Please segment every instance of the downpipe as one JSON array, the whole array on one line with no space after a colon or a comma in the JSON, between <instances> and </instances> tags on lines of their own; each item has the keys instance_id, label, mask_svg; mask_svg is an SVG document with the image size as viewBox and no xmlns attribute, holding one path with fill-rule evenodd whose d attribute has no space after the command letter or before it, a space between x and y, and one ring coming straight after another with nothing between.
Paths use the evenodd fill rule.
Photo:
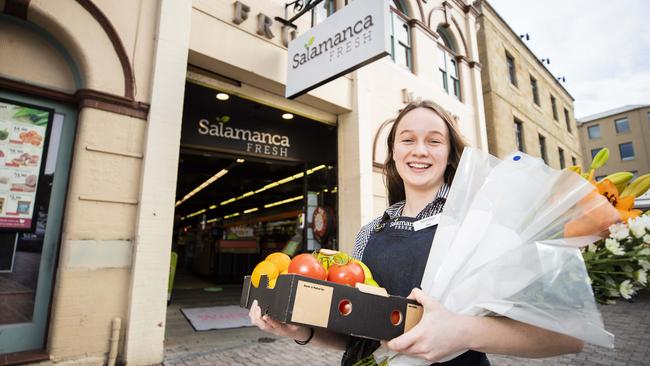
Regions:
<instances>
[{"instance_id":1,"label":"downpipe","mask_svg":"<svg viewBox=\"0 0 650 366\"><path fill-rule=\"evenodd\" d=\"M115 366L119 345L119 339L121 327L121 318L114 318L111 323L111 329L110 344L108 360L107 366Z\"/></svg>"}]
</instances>

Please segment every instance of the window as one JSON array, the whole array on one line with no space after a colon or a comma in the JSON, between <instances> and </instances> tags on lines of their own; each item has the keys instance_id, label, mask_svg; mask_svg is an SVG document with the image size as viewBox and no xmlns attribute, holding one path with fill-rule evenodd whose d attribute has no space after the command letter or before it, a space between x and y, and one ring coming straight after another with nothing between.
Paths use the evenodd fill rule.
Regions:
<instances>
[{"instance_id":1,"label":"window","mask_svg":"<svg viewBox=\"0 0 650 366\"><path fill-rule=\"evenodd\" d=\"M565 107L564 109L564 114L567 131L570 133L572 132L571 123L569 112Z\"/></svg>"},{"instance_id":2,"label":"window","mask_svg":"<svg viewBox=\"0 0 650 366\"><path fill-rule=\"evenodd\" d=\"M546 147L546 139L543 135L539 134L540 155L544 162L548 164L548 161Z\"/></svg>"},{"instance_id":3,"label":"window","mask_svg":"<svg viewBox=\"0 0 650 366\"><path fill-rule=\"evenodd\" d=\"M551 95L550 97L551 103L552 112L553 116L553 119L557 121L558 119L558 115L556 103L556 99L555 97Z\"/></svg>"},{"instance_id":4,"label":"window","mask_svg":"<svg viewBox=\"0 0 650 366\"><path fill-rule=\"evenodd\" d=\"M629 143L625 143L619 144L619 149L621 160L633 160L634 158L634 150L632 142L627 142Z\"/></svg>"},{"instance_id":5,"label":"window","mask_svg":"<svg viewBox=\"0 0 650 366\"><path fill-rule=\"evenodd\" d=\"M599 175L601 176L597 176L593 179L595 179L595 181L599 182L603 180L606 176L607 175Z\"/></svg>"},{"instance_id":6,"label":"window","mask_svg":"<svg viewBox=\"0 0 650 366\"><path fill-rule=\"evenodd\" d=\"M629 123L628 119L625 117L614 121L616 122L615 123L615 127L617 134L625 133L630 131Z\"/></svg>"},{"instance_id":7,"label":"window","mask_svg":"<svg viewBox=\"0 0 650 366\"><path fill-rule=\"evenodd\" d=\"M335 12L335 0L324 0L317 5L311 10L312 14L312 27L315 26L323 21L329 16Z\"/></svg>"},{"instance_id":8,"label":"window","mask_svg":"<svg viewBox=\"0 0 650 366\"><path fill-rule=\"evenodd\" d=\"M412 70L412 58L411 43L410 28L404 19L395 12L391 12L392 27L391 40L391 57L396 64L400 65ZM405 15L408 16L406 9L401 0L393 0L393 5Z\"/></svg>"},{"instance_id":9,"label":"window","mask_svg":"<svg viewBox=\"0 0 650 366\"><path fill-rule=\"evenodd\" d=\"M601 137L600 128L600 126L598 125L588 126L588 135L589 139L597 139Z\"/></svg>"},{"instance_id":10,"label":"window","mask_svg":"<svg viewBox=\"0 0 650 366\"><path fill-rule=\"evenodd\" d=\"M447 49L442 48L442 55L438 66L441 74L442 88L449 94L453 94L458 99L460 99L460 82L458 64L454 54L457 50L453 37L448 30L442 27L438 27L437 31Z\"/></svg>"},{"instance_id":11,"label":"window","mask_svg":"<svg viewBox=\"0 0 650 366\"><path fill-rule=\"evenodd\" d=\"M506 53L506 59L508 70L509 79L511 83L512 84L516 86L517 86L516 73L515 62L514 57L507 52Z\"/></svg>"},{"instance_id":12,"label":"window","mask_svg":"<svg viewBox=\"0 0 650 366\"><path fill-rule=\"evenodd\" d=\"M540 104L538 88L537 80L531 75L530 78L532 92L533 98L534 103L539 106Z\"/></svg>"},{"instance_id":13,"label":"window","mask_svg":"<svg viewBox=\"0 0 650 366\"><path fill-rule=\"evenodd\" d=\"M594 148L596 149L591 149L590 154L591 152L591 158L593 159L596 155L602 148Z\"/></svg>"},{"instance_id":14,"label":"window","mask_svg":"<svg viewBox=\"0 0 650 366\"><path fill-rule=\"evenodd\" d=\"M638 172L637 170L633 170L629 172L633 174L633 175L632 179L636 179L638 176Z\"/></svg>"},{"instance_id":15,"label":"window","mask_svg":"<svg viewBox=\"0 0 650 366\"><path fill-rule=\"evenodd\" d=\"M571 157L572 163L573 166L577 166L577 159L573 156Z\"/></svg>"},{"instance_id":16,"label":"window","mask_svg":"<svg viewBox=\"0 0 650 366\"><path fill-rule=\"evenodd\" d=\"M523 134L523 123L515 118L514 124L516 148L521 152L525 152Z\"/></svg>"},{"instance_id":17,"label":"window","mask_svg":"<svg viewBox=\"0 0 650 366\"><path fill-rule=\"evenodd\" d=\"M565 160L564 151L562 148L558 148L559 157L560 169L564 169L566 164L565 165Z\"/></svg>"}]
</instances>

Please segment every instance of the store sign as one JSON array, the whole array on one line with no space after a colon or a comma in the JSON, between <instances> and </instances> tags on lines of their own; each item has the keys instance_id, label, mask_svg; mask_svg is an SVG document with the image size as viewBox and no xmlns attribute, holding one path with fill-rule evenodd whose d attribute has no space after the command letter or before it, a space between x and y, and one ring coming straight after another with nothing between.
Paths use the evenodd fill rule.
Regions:
<instances>
[{"instance_id":1,"label":"store sign","mask_svg":"<svg viewBox=\"0 0 650 366\"><path fill-rule=\"evenodd\" d=\"M356 0L335 13L316 26L289 43L288 50L287 84L285 94L286 98L294 98L343 75L389 54L390 48L390 22L388 2L384 0Z\"/></svg>"},{"instance_id":2,"label":"store sign","mask_svg":"<svg viewBox=\"0 0 650 366\"><path fill-rule=\"evenodd\" d=\"M0 99L0 230L11 231L32 231L36 223L35 217L37 212L36 201L39 184L44 171L47 148L54 111L49 108L25 104L4 99Z\"/></svg>"},{"instance_id":3,"label":"store sign","mask_svg":"<svg viewBox=\"0 0 650 366\"><path fill-rule=\"evenodd\" d=\"M232 95L228 101L217 101L215 97L216 91L193 83L186 83L181 142L184 146L202 148L236 154L240 156L254 156L286 160L320 162L334 161L336 152L336 128L296 116L289 121L280 118L283 111Z\"/></svg>"},{"instance_id":4,"label":"store sign","mask_svg":"<svg viewBox=\"0 0 650 366\"><path fill-rule=\"evenodd\" d=\"M216 137L223 139L235 140L235 142L245 143L245 151L249 153L254 153L287 158L290 146L290 140L288 136L257 130L252 130L244 128L233 127L224 124L221 120L224 117L216 117L214 123L205 118L198 121L197 132L202 135ZM231 121L228 115L228 121Z\"/></svg>"}]
</instances>

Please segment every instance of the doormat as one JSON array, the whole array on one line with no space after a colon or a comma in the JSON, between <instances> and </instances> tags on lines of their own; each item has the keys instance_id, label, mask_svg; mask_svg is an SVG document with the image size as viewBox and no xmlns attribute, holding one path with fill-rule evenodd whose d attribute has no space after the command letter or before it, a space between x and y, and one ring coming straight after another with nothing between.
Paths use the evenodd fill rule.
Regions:
<instances>
[{"instance_id":1,"label":"doormat","mask_svg":"<svg viewBox=\"0 0 650 366\"><path fill-rule=\"evenodd\" d=\"M191 324L195 331L203 331L217 329L226 329L253 326L248 315L249 310L235 305L228 306L220 306L197 308L180 308L182 313Z\"/></svg>"}]
</instances>

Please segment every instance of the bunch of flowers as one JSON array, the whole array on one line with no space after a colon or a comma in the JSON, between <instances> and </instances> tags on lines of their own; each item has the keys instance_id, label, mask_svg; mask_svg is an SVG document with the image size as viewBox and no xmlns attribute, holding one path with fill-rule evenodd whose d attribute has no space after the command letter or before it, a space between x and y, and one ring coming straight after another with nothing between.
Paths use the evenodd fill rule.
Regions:
<instances>
[{"instance_id":1,"label":"bunch of flowers","mask_svg":"<svg viewBox=\"0 0 650 366\"><path fill-rule=\"evenodd\" d=\"M605 148L597 153L588 172L582 173L579 167L569 168L580 174L594 185L598 193L607 198L611 205L617 209L621 217L622 222L609 227L609 237L598 241L583 249L583 256L596 300L602 304L613 304L617 298L630 299L640 290L649 287L647 274L650 269L650 210L644 214L639 210L633 208L635 198L644 194L650 187L650 174L643 175L632 181L633 174L628 172L617 172L597 181L593 179L595 170L604 165L609 156L609 150Z\"/></svg>"},{"instance_id":2,"label":"bunch of flowers","mask_svg":"<svg viewBox=\"0 0 650 366\"><path fill-rule=\"evenodd\" d=\"M610 236L597 242L583 249L583 256L596 300L602 304L613 304L618 297L629 300L640 290L649 287L647 274L650 269L650 216L646 213L635 218L631 218L626 222L612 225L609 229Z\"/></svg>"}]
</instances>

